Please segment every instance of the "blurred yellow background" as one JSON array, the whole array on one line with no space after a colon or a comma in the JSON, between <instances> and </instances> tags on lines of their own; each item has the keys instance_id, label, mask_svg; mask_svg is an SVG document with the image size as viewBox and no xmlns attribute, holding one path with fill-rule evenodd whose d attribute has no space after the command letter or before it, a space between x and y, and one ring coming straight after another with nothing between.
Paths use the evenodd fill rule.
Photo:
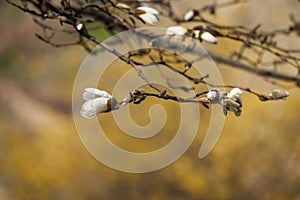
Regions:
<instances>
[{"instance_id":1,"label":"blurred yellow background","mask_svg":"<svg viewBox=\"0 0 300 200\"><path fill-rule=\"evenodd\" d=\"M110 169L92 157L82 144L76 131L72 116L72 89L77 70L87 54L81 47L54 48L38 40L34 35L39 30L30 17L1 0L0 5L0 130L0 200L37 199L70 199L74 200L91 199L235 199L300 199L300 145L299 116L300 96L299 89L287 84L281 87L289 91L291 96L286 101L261 102L249 94L243 94L244 105L242 116L237 118L229 112L221 137L211 153L204 159L198 159L198 152L204 137L209 111L201 108L201 116L200 129L192 145L182 157L170 166L158 171L145 174L129 174ZM295 0L277 0L261 1L255 0L236 8L232 7L221 11L217 15L219 21L231 24L242 24L253 26L260 21L267 29L287 26L289 13L297 14L300 9L300 3ZM265 94L275 87L256 76L221 65L220 69L226 83L250 87ZM151 102L151 98L143 104L131 107L136 123L143 125L148 123L147 110ZM111 129L110 137L117 144L139 148L139 141L120 141L118 129ZM160 134L161 139L153 140L158 147L171 139L174 127L169 125ZM111 123L112 119L109 114L105 114L101 120ZM288 43L292 48L300 45L299 40ZM176 109L169 111L168 117L174 115L176 121ZM185 7L198 5L194 2L184 5ZM170 109L177 104L168 102ZM223 14L227 18L220 18Z\"/></svg>"}]
</instances>

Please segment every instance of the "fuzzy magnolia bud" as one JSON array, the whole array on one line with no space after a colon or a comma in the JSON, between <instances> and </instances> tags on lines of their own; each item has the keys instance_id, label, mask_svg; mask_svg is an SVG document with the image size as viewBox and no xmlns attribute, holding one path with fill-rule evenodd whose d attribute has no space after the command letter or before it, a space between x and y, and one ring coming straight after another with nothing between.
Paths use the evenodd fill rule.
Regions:
<instances>
[{"instance_id":1,"label":"fuzzy magnolia bud","mask_svg":"<svg viewBox=\"0 0 300 200\"><path fill-rule=\"evenodd\" d=\"M118 3L117 2L116 7L123 9L129 10L130 8L127 4L123 3Z\"/></svg>"},{"instance_id":2,"label":"fuzzy magnolia bud","mask_svg":"<svg viewBox=\"0 0 300 200\"><path fill-rule=\"evenodd\" d=\"M187 28L180 26L172 26L168 27L165 34L168 36L174 36L181 37L185 35L188 31Z\"/></svg>"},{"instance_id":3,"label":"fuzzy magnolia bud","mask_svg":"<svg viewBox=\"0 0 300 200\"><path fill-rule=\"evenodd\" d=\"M227 98L228 98L237 103L238 103L240 108L242 107L242 98L240 97L241 96L239 95L243 93L241 89L239 88L233 88L229 93L227 96ZM235 112L236 116L238 116L240 115L237 115Z\"/></svg>"},{"instance_id":4,"label":"fuzzy magnolia bud","mask_svg":"<svg viewBox=\"0 0 300 200\"><path fill-rule=\"evenodd\" d=\"M238 88L233 88L228 94L224 91L220 91L217 89L211 89L207 94L207 98L210 104L221 104L223 108L223 112L226 116L228 111L235 112L233 113L237 116L240 116L242 111L242 100L240 96L241 93L242 95L242 90Z\"/></svg>"},{"instance_id":5,"label":"fuzzy magnolia bud","mask_svg":"<svg viewBox=\"0 0 300 200\"><path fill-rule=\"evenodd\" d=\"M191 9L189 10L185 13L183 19L184 17L184 21L190 21L191 20L196 16L197 12Z\"/></svg>"},{"instance_id":6,"label":"fuzzy magnolia bud","mask_svg":"<svg viewBox=\"0 0 300 200\"><path fill-rule=\"evenodd\" d=\"M211 104L216 104L220 102L220 91L217 89L211 89L207 94L207 98L208 98Z\"/></svg>"},{"instance_id":7,"label":"fuzzy magnolia bud","mask_svg":"<svg viewBox=\"0 0 300 200\"><path fill-rule=\"evenodd\" d=\"M223 99L221 103L223 107L224 116L225 115L227 115L227 111L228 111L235 112L233 113L237 116L240 116L242 111L241 107L243 106L233 99L230 99L226 98L224 99Z\"/></svg>"},{"instance_id":8,"label":"fuzzy magnolia bud","mask_svg":"<svg viewBox=\"0 0 300 200\"><path fill-rule=\"evenodd\" d=\"M76 30L81 32L84 28L84 24L79 20L78 19L75 23L75 28L78 29Z\"/></svg>"},{"instance_id":9,"label":"fuzzy magnolia bud","mask_svg":"<svg viewBox=\"0 0 300 200\"><path fill-rule=\"evenodd\" d=\"M78 31L82 30L83 26L83 24L79 22L76 24L76 28Z\"/></svg>"},{"instance_id":10,"label":"fuzzy magnolia bud","mask_svg":"<svg viewBox=\"0 0 300 200\"><path fill-rule=\"evenodd\" d=\"M238 96L243 93L241 89L239 88L233 88L229 93L227 96L230 98L232 98L236 96Z\"/></svg>"},{"instance_id":11,"label":"fuzzy magnolia bud","mask_svg":"<svg viewBox=\"0 0 300 200\"><path fill-rule=\"evenodd\" d=\"M201 32L200 38L204 41L209 42L207 43L217 44L218 41L216 37L209 32L205 31L202 33Z\"/></svg>"},{"instance_id":12,"label":"fuzzy magnolia bud","mask_svg":"<svg viewBox=\"0 0 300 200\"><path fill-rule=\"evenodd\" d=\"M286 91L278 89L274 89L269 95L269 99L272 100L284 99L289 96L289 93Z\"/></svg>"},{"instance_id":13,"label":"fuzzy magnolia bud","mask_svg":"<svg viewBox=\"0 0 300 200\"><path fill-rule=\"evenodd\" d=\"M221 105L223 106L223 111L226 116L227 112L228 111L234 112L235 116L240 116L242 111L242 99L239 95L243 93L242 90L239 88L233 88L229 93L228 95L224 97L221 101Z\"/></svg>"},{"instance_id":14,"label":"fuzzy magnolia bud","mask_svg":"<svg viewBox=\"0 0 300 200\"><path fill-rule=\"evenodd\" d=\"M156 16L160 13L157 10L150 7L142 6L143 7L139 7L135 10L135 14L146 23L152 25L153 25L159 21L158 17Z\"/></svg>"},{"instance_id":15,"label":"fuzzy magnolia bud","mask_svg":"<svg viewBox=\"0 0 300 200\"><path fill-rule=\"evenodd\" d=\"M82 105L82 108L80 112L82 116L88 119L95 117L98 113L107 112L118 109L119 108L119 104L117 100L108 93L106 91L95 89L97 88L86 88L84 91L83 95L83 99L87 101Z\"/></svg>"}]
</instances>

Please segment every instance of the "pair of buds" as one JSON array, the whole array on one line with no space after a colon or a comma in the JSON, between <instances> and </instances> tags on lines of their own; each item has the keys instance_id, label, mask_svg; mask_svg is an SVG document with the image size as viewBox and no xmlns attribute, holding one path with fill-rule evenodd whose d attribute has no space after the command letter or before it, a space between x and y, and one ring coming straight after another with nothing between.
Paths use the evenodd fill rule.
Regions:
<instances>
[{"instance_id":1,"label":"pair of buds","mask_svg":"<svg viewBox=\"0 0 300 200\"><path fill-rule=\"evenodd\" d=\"M201 26L194 27L192 30L186 28L182 26L171 26L169 27L168 27L165 34L168 36L174 36L179 38L185 36L185 35L190 36L194 38L198 39L202 42L203 41L213 44L217 44L218 40L216 37L216 36L221 35L217 32L212 30L210 30Z\"/></svg>"}]
</instances>

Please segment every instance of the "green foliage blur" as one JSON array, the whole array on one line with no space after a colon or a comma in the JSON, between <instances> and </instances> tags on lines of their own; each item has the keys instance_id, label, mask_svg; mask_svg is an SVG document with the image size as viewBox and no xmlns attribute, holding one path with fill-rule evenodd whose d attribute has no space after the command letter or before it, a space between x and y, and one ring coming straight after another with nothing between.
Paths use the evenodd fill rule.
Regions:
<instances>
[{"instance_id":1,"label":"green foliage blur","mask_svg":"<svg viewBox=\"0 0 300 200\"><path fill-rule=\"evenodd\" d=\"M299 89L286 84L281 86L292 94L287 100L274 102L260 102L257 98L243 93L244 106L241 118L235 118L231 112L227 118L221 137L211 153L206 158L199 160L198 154L209 120L209 111L201 109L200 129L192 145L182 157L170 166L155 172L144 174L127 174L108 168L91 156L82 144L76 131L72 116L71 100L73 84L79 66L87 54L81 47L55 48L43 43L34 37L34 33L40 31L29 16L1 1L0 8L0 98L0 200L46 200L69 199L76 200L99 199L207 199L300 199L300 145L299 116L300 98ZM252 25L260 21L267 27L286 25L288 20L286 14L300 9L300 4L296 1L253 1L234 10L229 8L228 17L224 22L241 23ZM226 83L252 87L258 91L266 93L276 86L267 83L259 77L226 67L219 67ZM108 136L120 147L142 149L142 141L133 141L124 137L120 131L114 128ZM144 105L131 106L133 118L139 125L146 125L149 121L147 111L153 101L147 100ZM145 143L151 148L162 146L173 137L173 127L168 125L153 143L149 141ZM176 103L163 102L170 107L168 116L178 120L176 111L178 110ZM113 123L110 115L105 115L101 120ZM272 16L268 16L263 9L268 9ZM103 81L104 88L110 86ZM254 23L253 13L257 16ZM219 50L227 50L225 46ZM104 38L109 36L104 32ZM293 45L300 45L299 41ZM151 146L154 142L157 146Z\"/></svg>"}]
</instances>

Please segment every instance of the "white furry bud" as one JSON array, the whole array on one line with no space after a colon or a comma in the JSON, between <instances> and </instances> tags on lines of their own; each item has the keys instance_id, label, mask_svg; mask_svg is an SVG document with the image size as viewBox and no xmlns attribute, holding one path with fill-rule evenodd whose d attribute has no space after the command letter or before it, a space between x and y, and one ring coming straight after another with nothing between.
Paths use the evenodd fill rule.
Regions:
<instances>
[{"instance_id":1,"label":"white furry bud","mask_svg":"<svg viewBox=\"0 0 300 200\"><path fill-rule=\"evenodd\" d=\"M220 91L217 89L211 89L207 94L207 98L208 98L211 104L216 104L220 102Z\"/></svg>"},{"instance_id":2,"label":"white furry bud","mask_svg":"<svg viewBox=\"0 0 300 200\"><path fill-rule=\"evenodd\" d=\"M135 11L136 13L139 17L140 18L146 23L152 25L153 25L159 21L158 17L156 16L160 13L157 10L150 7L142 6L143 7L138 7Z\"/></svg>"},{"instance_id":3,"label":"white furry bud","mask_svg":"<svg viewBox=\"0 0 300 200\"><path fill-rule=\"evenodd\" d=\"M289 96L289 92L282 90L278 89L274 89L269 95L269 99L272 100L284 99L285 98Z\"/></svg>"},{"instance_id":4,"label":"white furry bud","mask_svg":"<svg viewBox=\"0 0 300 200\"><path fill-rule=\"evenodd\" d=\"M117 2L116 7L123 9L125 9L129 10L130 8L127 4L123 3L118 3Z\"/></svg>"},{"instance_id":5,"label":"white furry bud","mask_svg":"<svg viewBox=\"0 0 300 200\"><path fill-rule=\"evenodd\" d=\"M233 96L238 96L243 93L241 89L239 88L233 88L229 93L227 96L230 98L235 97Z\"/></svg>"},{"instance_id":6,"label":"white furry bud","mask_svg":"<svg viewBox=\"0 0 300 200\"><path fill-rule=\"evenodd\" d=\"M165 34L168 36L176 36L180 37L185 35L188 31L187 28L180 26L172 26L168 27Z\"/></svg>"},{"instance_id":7,"label":"white furry bud","mask_svg":"<svg viewBox=\"0 0 300 200\"><path fill-rule=\"evenodd\" d=\"M76 24L76 28L78 31L82 30L83 26L83 24L79 22Z\"/></svg>"},{"instance_id":8,"label":"white furry bud","mask_svg":"<svg viewBox=\"0 0 300 200\"><path fill-rule=\"evenodd\" d=\"M200 35L200 38L204 41L208 42L209 43L216 44L218 42L217 38L210 33L206 31L204 32Z\"/></svg>"},{"instance_id":9,"label":"white furry bud","mask_svg":"<svg viewBox=\"0 0 300 200\"><path fill-rule=\"evenodd\" d=\"M195 14L196 14L194 10L191 9L187 11L184 15L184 21L188 21L192 20L195 16Z\"/></svg>"},{"instance_id":10,"label":"white furry bud","mask_svg":"<svg viewBox=\"0 0 300 200\"><path fill-rule=\"evenodd\" d=\"M108 93L106 91L95 89L97 88L86 88L84 91L83 95L83 99L87 101L83 104L80 112L82 116L88 119L95 117L98 113L107 112L113 110L115 110L119 108L119 104L117 100Z\"/></svg>"}]
</instances>

